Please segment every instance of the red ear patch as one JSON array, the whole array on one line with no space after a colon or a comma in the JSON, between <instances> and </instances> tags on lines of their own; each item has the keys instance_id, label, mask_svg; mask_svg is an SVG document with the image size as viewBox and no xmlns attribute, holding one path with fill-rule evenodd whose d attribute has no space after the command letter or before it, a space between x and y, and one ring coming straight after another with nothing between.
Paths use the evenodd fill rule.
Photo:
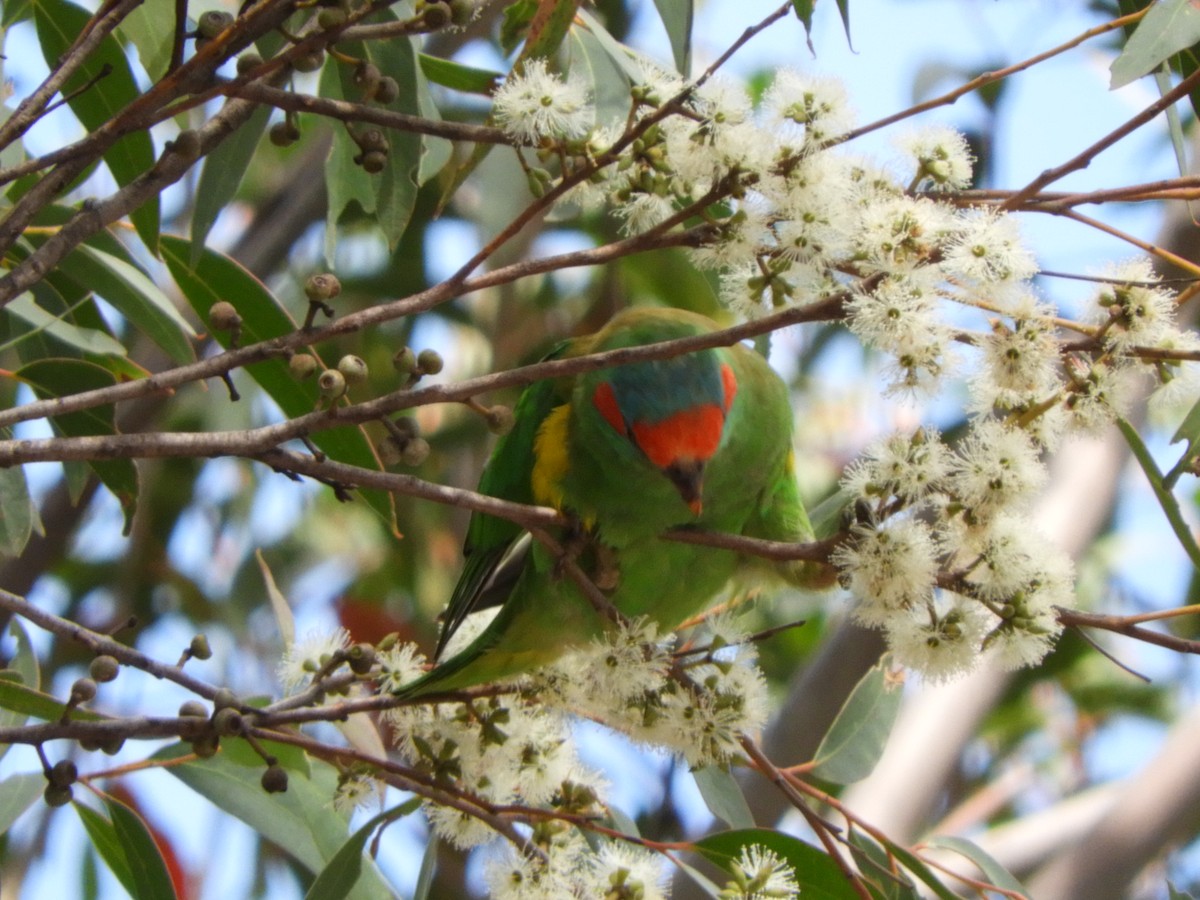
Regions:
<instances>
[{"instance_id":1,"label":"red ear patch","mask_svg":"<svg viewBox=\"0 0 1200 900\"><path fill-rule=\"evenodd\" d=\"M724 398L723 399L723 410L727 415L731 408L738 389L736 377L730 365L726 363L721 366L721 374Z\"/></svg>"},{"instance_id":2,"label":"red ear patch","mask_svg":"<svg viewBox=\"0 0 1200 900\"><path fill-rule=\"evenodd\" d=\"M601 382L595 389L592 399L593 404L605 419L617 433L623 436L627 435L627 427L612 386L607 382Z\"/></svg>"}]
</instances>

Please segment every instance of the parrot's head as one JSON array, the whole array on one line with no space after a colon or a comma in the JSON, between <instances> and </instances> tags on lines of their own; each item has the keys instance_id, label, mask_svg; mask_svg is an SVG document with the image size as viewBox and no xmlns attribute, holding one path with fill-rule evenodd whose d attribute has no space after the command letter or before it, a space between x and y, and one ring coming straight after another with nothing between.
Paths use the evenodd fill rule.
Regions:
<instances>
[{"instance_id":1,"label":"parrot's head","mask_svg":"<svg viewBox=\"0 0 1200 900\"><path fill-rule=\"evenodd\" d=\"M699 516L703 509L704 469L721 444L725 422L738 388L734 371L717 350L706 350L669 359L649 361L618 367L605 372L592 391L591 403L615 432L628 439L661 474L671 482L693 514Z\"/></svg>"}]
</instances>

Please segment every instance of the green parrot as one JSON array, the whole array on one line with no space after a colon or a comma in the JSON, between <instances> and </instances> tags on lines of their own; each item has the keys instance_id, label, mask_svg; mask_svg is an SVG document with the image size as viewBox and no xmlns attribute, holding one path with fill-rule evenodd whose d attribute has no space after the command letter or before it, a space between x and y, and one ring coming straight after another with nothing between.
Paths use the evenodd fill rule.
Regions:
<instances>
[{"instance_id":1,"label":"green parrot","mask_svg":"<svg viewBox=\"0 0 1200 900\"><path fill-rule=\"evenodd\" d=\"M499 440L479 482L479 492L511 501L555 507L578 524L556 536L619 612L629 618L648 617L664 634L705 609L748 559L732 551L659 539L668 530L686 527L785 541L811 541L812 529L798 493L793 467L791 410L786 385L759 354L739 344L540 382L526 389L515 408L513 429ZM437 656L470 612L499 604L495 617L467 647L399 691L409 697L483 684L524 673L599 635L610 624L563 571L560 560L515 523L476 512L467 530L465 567L445 613ZM640 308L621 312L597 333L560 343L549 358L566 358L708 333L719 328L711 319L681 310ZM812 563L781 566L781 575L796 583L816 583Z\"/></svg>"}]
</instances>

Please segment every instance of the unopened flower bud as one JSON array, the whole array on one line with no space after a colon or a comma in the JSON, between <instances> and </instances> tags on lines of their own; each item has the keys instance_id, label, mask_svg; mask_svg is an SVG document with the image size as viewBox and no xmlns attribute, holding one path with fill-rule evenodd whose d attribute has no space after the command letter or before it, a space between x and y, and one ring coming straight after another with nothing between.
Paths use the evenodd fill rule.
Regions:
<instances>
[{"instance_id":1,"label":"unopened flower bud","mask_svg":"<svg viewBox=\"0 0 1200 900\"><path fill-rule=\"evenodd\" d=\"M351 354L342 357L338 362L337 369L343 376L348 385L360 384L366 381L369 375L369 370L365 361L361 357Z\"/></svg>"},{"instance_id":2,"label":"unopened flower bud","mask_svg":"<svg viewBox=\"0 0 1200 900\"><path fill-rule=\"evenodd\" d=\"M363 154L360 158L360 163L363 170L369 174L377 174L383 171L387 165L388 157L386 153L381 151L371 151Z\"/></svg>"},{"instance_id":3,"label":"unopened flower bud","mask_svg":"<svg viewBox=\"0 0 1200 900\"><path fill-rule=\"evenodd\" d=\"M294 354L290 359L288 363L291 375L298 380L303 380L313 376L317 372L319 365L315 357L306 353L304 354Z\"/></svg>"},{"instance_id":4,"label":"unopened flower bud","mask_svg":"<svg viewBox=\"0 0 1200 900\"><path fill-rule=\"evenodd\" d=\"M48 783L44 790L43 797L46 804L52 807L60 807L64 806L70 802L74 793L70 786L60 786Z\"/></svg>"},{"instance_id":5,"label":"unopened flower bud","mask_svg":"<svg viewBox=\"0 0 1200 900\"><path fill-rule=\"evenodd\" d=\"M212 651L207 636L203 633L194 635L189 645L189 654L194 658L200 660L206 660L212 657Z\"/></svg>"},{"instance_id":6,"label":"unopened flower bud","mask_svg":"<svg viewBox=\"0 0 1200 900\"><path fill-rule=\"evenodd\" d=\"M318 379L318 387L322 398L329 400L337 400L346 393L346 379L338 369L327 369L321 373Z\"/></svg>"},{"instance_id":7,"label":"unopened flower bud","mask_svg":"<svg viewBox=\"0 0 1200 900\"><path fill-rule=\"evenodd\" d=\"M325 60L325 53L323 49L318 49L299 56L292 60L292 65L297 71L305 73L315 72L321 68Z\"/></svg>"},{"instance_id":8,"label":"unopened flower bud","mask_svg":"<svg viewBox=\"0 0 1200 900\"><path fill-rule=\"evenodd\" d=\"M491 406L486 412L485 417L488 429L496 435L505 435L511 431L516 421L513 412L509 407L502 405Z\"/></svg>"},{"instance_id":9,"label":"unopened flower bud","mask_svg":"<svg viewBox=\"0 0 1200 900\"><path fill-rule=\"evenodd\" d=\"M201 702L194 700L189 700L181 704L178 711L179 718L200 718L207 719L209 714L206 706Z\"/></svg>"},{"instance_id":10,"label":"unopened flower bud","mask_svg":"<svg viewBox=\"0 0 1200 900\"><path fill-rule=\"evenodd\" d=\"M305 283L304 290L307 298L311 301L322 301L331 299L339 295L341 291L340 281L332 273L319 273L309 276Z\"/></svg>"},{"instance_id":11,"label":"unopened flower bud","mask_svg":"<svg viewBox=\"0 0 1200 900\"><path fill-rule=\"evenodd\" d=\"M417 356L413 350L406 346L396 351L392 358L392 362L395 369L402 375L410 375L416 372L418 368Z\"/></svg>"},{"instance_id":12,"label":"unopened flower bud","mask_svg":"<svg viewBox=\"0 0 1200 900\"><path fill-rule=\"evenodd\" d=\"M347 653L347 661L351 671L358 675L365 675L370 671L376 660L376 652L374 647L368 643L357 643L350 647Z\"/></svg>"},{"instance_id":13,"label":"unopened flower bud","mask_svg":"<svg viewBox=\"0 0 1200 900\"><path fill-rule=\"evenodd\" d=\"M209 309L209 321L213 329L226 332L231 332L240 328L242 324L242 318L233 305L227 301L222 301L215 302Z\"/></svg>"},{"instance_id":14,"label":"unopened flower bud","mask_svg":"<svg viewBox=\"0 0 1200 900\"><path fill-rule=\"evenodd\" d=\"M428 456L430 451L430 447L427 441L422 438L417 437L408 441L403 448L401 452L401 462L407 466L416 466L421 464Z\"/></svg>"},{"instance_id":15,"label":"unopened flower bud","mask_svg":"<svg viewBox=\"0 0 1200 900\"><path fill-rule=\"evenodd\" d=\"M213 709L217 710L230 707L237 707L239 703L237 696L230 690L226 688L222 688L217 691L213 698Z\"/></svg>"},{"instance_id":16,"label":"unopened flower bud","mask_svg":"<svg viewBox=\"0 0 1200 900\"><path fill-rule=\"evenodd\" d=\"M222 11L210 11L202 14L197 21L197 35L202 38L211 40L217 37L225 30L233 25L234 19L232 14Z\"/></svg>"},{"instance_id":17,"label":"unopened flower bud","mask_svg":"<svg viewBox=\"0 0 1200 900\"><path fill-rule=\"evenodd\" d=\"M97 690L97 684L92 678L84 677L76 680L71 687L70 696L70 701L71 705L75 705L91 701L96 696Z\"/></svg>"},{"instance_id":18,"label":"unopened flower bud","mask_svg":"<svg viewBox=\"0 0 1200 900\"><path fill-rule=\"evenodd\" d=\"M268 133L269 139L274 146L281 147L286 147L296 142L300 137L300 133L297 127L293 122L285 120L272 125Z\"/></svg>"},{"instance_id":19,"label":"unopened flower bud","mask_svg":"<svg viewBox=\"0 0 1200 900\"><path fill-rule=\"evenodd\" d=\"M241 733L244 727L243 717L234 707L225 707L215 712L212 718L213 728L219 736L233 736Z\"/></svg>"},{"instance_id":20,"label":"unopened flower bud","mask_svg":"<svg viewBox=\"0 0 1200 900\"><path fill-rule=\"evenodd\" d=\"M421 351L418 355L417 360L418 368L423 374L434 375L440 373L444 367L444 363L442 358L438 352L431 349L427 349Z\"/></svg>"},{"instance_id":21,"label":"unopened flower bud","mask_svg":"<svg viewBox=\"0 0 1200 900\"><path fill-rule=\"evenodd\" d=\"M55 785L63 787L69 786L77 781L78 775L76 764L72 760L64 759L55 763L46 776L49 783Z\"/></svg>"},{"instance_id":22,"label":"unopened flower bud","mask_svg":"<svg viewBox=\"0 0 1200 900\"><path fill-rule=\"evenodd\" d=\"M384 76L380 80L375 92L374 100L382 105L388 105L393 103L398 99L399 93L399 87L397 81L393 78L389 76Z\"/></svg>"},{"instance_id":23,"label":"unopened flower bud","mask_svg":"<svg viewBox=\"0 0 1200 900\"><path fill-rule=\"evenodd\" d=\"M252 52L247 52L237 58L236 68L238 75L244 75L263 64L263 59L258 53Z\"/></svg>"},{"instance_id":24,"label":"unopened flower bud","mask_svg":"<svg viewBox=\"0 0 1200 900\"><path fill-rule=\"evenodd\" d=\"M328 30L339 27L347 22L347 16L346 11L338 7L324 7L319 12L317 18L318 27L324 30Z\"/></svg>"},{"instance_id":25,"label":"unopened flower bud","mask_svg":"<svg viewBox=\"0 0 1200 900\"><path fill-rule=\"evenodd\" d=\"M89 674L94 681L101 683L113 681L118 676L120 667L118 661L110 655L102 655L93 659L89 666Z\"/></svg>"},{"instance_id":26,"label":"unopened flower bud","mask_svg":"<svg viewBox=\"0 0 1200 900\"><path fill-rule=\"evenodd\" d=\"M261 784L264 791L268 793L279 793L286 792L288 785L288 776L286 770L281 766L277 764L271 764L264 772L261 779Z\"/></svg>"}]
</instances>

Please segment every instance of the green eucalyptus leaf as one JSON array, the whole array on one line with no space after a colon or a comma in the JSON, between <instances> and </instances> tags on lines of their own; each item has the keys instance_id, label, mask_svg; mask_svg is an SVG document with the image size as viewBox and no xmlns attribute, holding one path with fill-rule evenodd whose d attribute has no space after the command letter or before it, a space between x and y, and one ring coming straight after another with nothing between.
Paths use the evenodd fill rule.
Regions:
<instances>
[{"instance_id":1,"label":"green eucalyptus leaf","mask_svg":"<svg viewBox=\"0 0 1200 900\"><path fill-rule=\"evenodd\" d=\"M88 362L74 359L46 359L33 362L16 371L15 377L29 385L40 398L55 398L110 386L117 382L114 376L107 368ZM125 514L125 533L129 530L136 507L138 491L138 479L136 467L130 459L93 459L87 463L119 501ZM111 435L116 433L112 406L103 406L52 417L52 423L58 432L67 436Z\"/></svg>"},{"instance_id":2,"label":"green eucalyptus leaf","mask_svg":"<svg viewBox=\"0 0 1200 900\"><path fill-rule=\"evenodd\" d=\"M130 893L134 900L177 900L172 881L161 853L146 824L138 814L127 806L108 796L105 800L115 835L123 851L132 885Z\"/></svg>"},{"instance_id":3,"label":"green eucalyptus leaf","mask_svg":"<svg viewBox=\"0 0 1200 900\"><path fill-rule=\"evenodd\" d=\"M96 131L115 118L141 95L119 40L111 34L104 37L99 46L63 84L61 91L72 111L88 132ZM53 69L87 26L92 17L86 10L66 0L32 0L38 37L46 64ZM155 161L154 148L148 129L137 128L113 143L104 154L104 160L117 183L123 187L154 166ZM158 195L154 195L130 215L141 241L156 255L160 223Z\"/></svg>"},{"instance_id":4,"label":"green eucalyptus leaf","mask_svg":"<svg viewBox=\"0 0 1200 900\"><path fill-rule=\"evenodd\" d=\"M1139 23L1110 68L1111 76L1110 88L1115 90L1153 71L1175 54L1200 43L1200 12L1190 0L1161 0L1152 5Z\"/></svg>"},{"instance_id":5,"label":"green eucalyptus leaf","mask_svg":"<svg viewBox=\"0 0 1200 900\"><path fill-rule=\"evenodd\" d=\"M0 782L0 835L4 835L16 820L41 797L46 783L45 776L41 772L13 774Z\"/></svg>"},{"instance_id":6,"label":"green eucalyptus leaf","mask_svg":"<svg viewBox=\"0 0 1200 900\"><path fill-rule=\"evenodd\" d=\"M681 75L688 77L690 71L691 51L691 38L694 15L694 0L653 0L668 35L676 68Z\"/></svg>"},{"instance_id":7,"label":"green eucalyptus leaf","mask_svg":"<svg viewBox=\"0 0 1200 900\"><path fill-rule=\"evenodd\" d=\"M191 223L192 257L190 261L194 267L203 252L206 239L219 214L234 197L247 171L269 121L271 109L265 105L257 108L245 122L205 157L196 191Z\"/></svg>"},{"instance_id":8,"label":"green eucalyptus leaf","mask_svg":"<svg viewBox=\"0 0 1200 900\"><path fill-rule=\"evenodd\" d=\"M748 829L754 827L753 817L741 789L736 780L728 770L716 766L710 765L693 771L692 775L708 809L720 820L732 828L739 829Z\"/></svg>"},{"instance_id":9,"label":"green eucalyptus leaf","mask_svg":"<svg viewBox=\"0 0 1200 900\"><path fill-rule=\"evenodd\" d=\"M32 533L37 519L37 510L29 494L23 467L15 466L0 470L0 555L12 558L20 556Z\"/></svg>"},{"instance_id":10,"label":"green eucalyptus leaf","mask_svg":"<svg viewBox=\"0 0 1200 900\"><path fill-rule=\"evenodd\" d=\"M864 675L848 698L816 751L813 772L816 777L839 784L849 784L864 778L873 770L884 748L899 709L901 694L896 685L889 683L886 671L887 660L883 660Z\"/></svg>"}]
</instances>

